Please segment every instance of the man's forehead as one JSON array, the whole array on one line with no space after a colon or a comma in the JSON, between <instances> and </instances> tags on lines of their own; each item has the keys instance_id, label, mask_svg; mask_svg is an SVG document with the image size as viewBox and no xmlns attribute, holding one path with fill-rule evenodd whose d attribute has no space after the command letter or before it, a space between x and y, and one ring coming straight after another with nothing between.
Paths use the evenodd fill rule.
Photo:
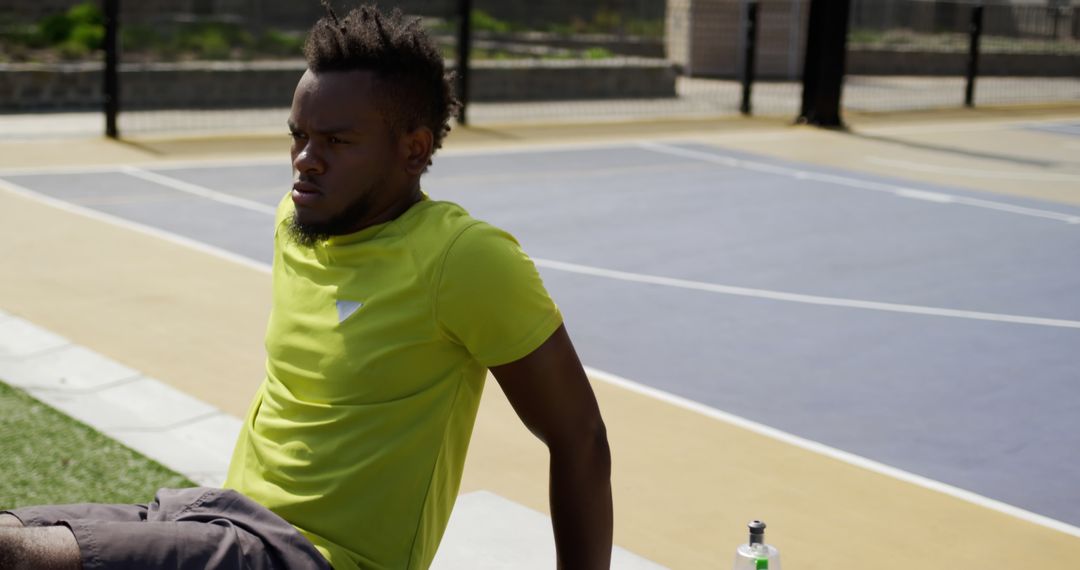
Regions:
<instances>
[{"instance_id":1,"label":"man's forehead","mask_svg":"<svg viewBox=\"0 0 1080 570\"><path fill-rule=\"evenodd\" d=\"M378 112L373 92L374 74L369 71L327 71L316 73L308 69L299 81L294 97L290 117L290 123L312 122L337 126L350 123L361 124L370 121Z\"/></svg>"}]
</instances>

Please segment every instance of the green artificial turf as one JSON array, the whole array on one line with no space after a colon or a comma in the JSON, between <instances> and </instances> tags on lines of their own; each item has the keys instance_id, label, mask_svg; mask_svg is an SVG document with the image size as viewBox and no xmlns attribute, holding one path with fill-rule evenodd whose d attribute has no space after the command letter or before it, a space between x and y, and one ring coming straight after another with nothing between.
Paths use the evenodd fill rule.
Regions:
<instances>
[{"instance_id":1,"label":"green artificial turf","mask_svg":"<svg viewBox=\"0 0 1080 570\"><path fill-rule=\"evenodd\" d=\"M164 487L191 487L194 483L102 434L42 403L24 392L0 382L0 510L32 505L88 502L107 503L146 503L152 500L157 489Z\"/></svg>"}]
</instances>

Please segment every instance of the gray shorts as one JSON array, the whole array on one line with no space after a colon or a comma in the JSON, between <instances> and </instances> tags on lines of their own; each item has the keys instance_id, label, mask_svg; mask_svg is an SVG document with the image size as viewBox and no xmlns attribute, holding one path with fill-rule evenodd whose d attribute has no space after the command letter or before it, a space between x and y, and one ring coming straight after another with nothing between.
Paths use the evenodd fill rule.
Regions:
<instances>
[{"instance_id":1,"label":"gray shorts","mask_svg":"<svg viewBox=\"0 0 1080 570\"><path fill-rule=\"evenodd\" d=\"M209 569L331 569L330 565L306 538L281 517L236 491L206 488L160 489L153 502L147 505L80 504L21 508L8 511L28 527L66 525L71 529L79 545L84 570L168 568L200 570Z\"/></svg>"}]
</instances>

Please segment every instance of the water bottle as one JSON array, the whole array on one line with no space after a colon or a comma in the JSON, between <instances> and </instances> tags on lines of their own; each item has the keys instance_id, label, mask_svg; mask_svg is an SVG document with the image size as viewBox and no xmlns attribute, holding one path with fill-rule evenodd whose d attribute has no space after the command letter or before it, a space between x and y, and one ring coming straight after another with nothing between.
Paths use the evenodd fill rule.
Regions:
<instances>
[{"instance_id":1,"label":"water bottle","mask_svg":"<svg viewBox=\"0 0 1080 570\"><path fill-rule=\"evenodd\" d=\"M766 525L763 521L753 520L748 523L749 533L749 542L738 546L735 555L733 570L781 570L779 550L764 542L764 532Z\"/></svg>"}]
</instances>

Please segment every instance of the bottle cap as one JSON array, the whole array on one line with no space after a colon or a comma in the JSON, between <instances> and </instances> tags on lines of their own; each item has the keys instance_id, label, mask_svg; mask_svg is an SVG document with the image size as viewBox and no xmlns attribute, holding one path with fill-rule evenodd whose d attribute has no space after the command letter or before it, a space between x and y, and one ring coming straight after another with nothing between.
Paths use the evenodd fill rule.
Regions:
<instances>
[{"instance_id":1,"label":"bottle cap","mask_svg":"<svg viewBox=\"0 0 1080 570\"><path fill-rule=\"evenodd\" d=\"M760 544L764 542L764 532L766 525L762 520L751 520L748 524L750 535L749 544Z\"/></svg>"}]
</instances>

